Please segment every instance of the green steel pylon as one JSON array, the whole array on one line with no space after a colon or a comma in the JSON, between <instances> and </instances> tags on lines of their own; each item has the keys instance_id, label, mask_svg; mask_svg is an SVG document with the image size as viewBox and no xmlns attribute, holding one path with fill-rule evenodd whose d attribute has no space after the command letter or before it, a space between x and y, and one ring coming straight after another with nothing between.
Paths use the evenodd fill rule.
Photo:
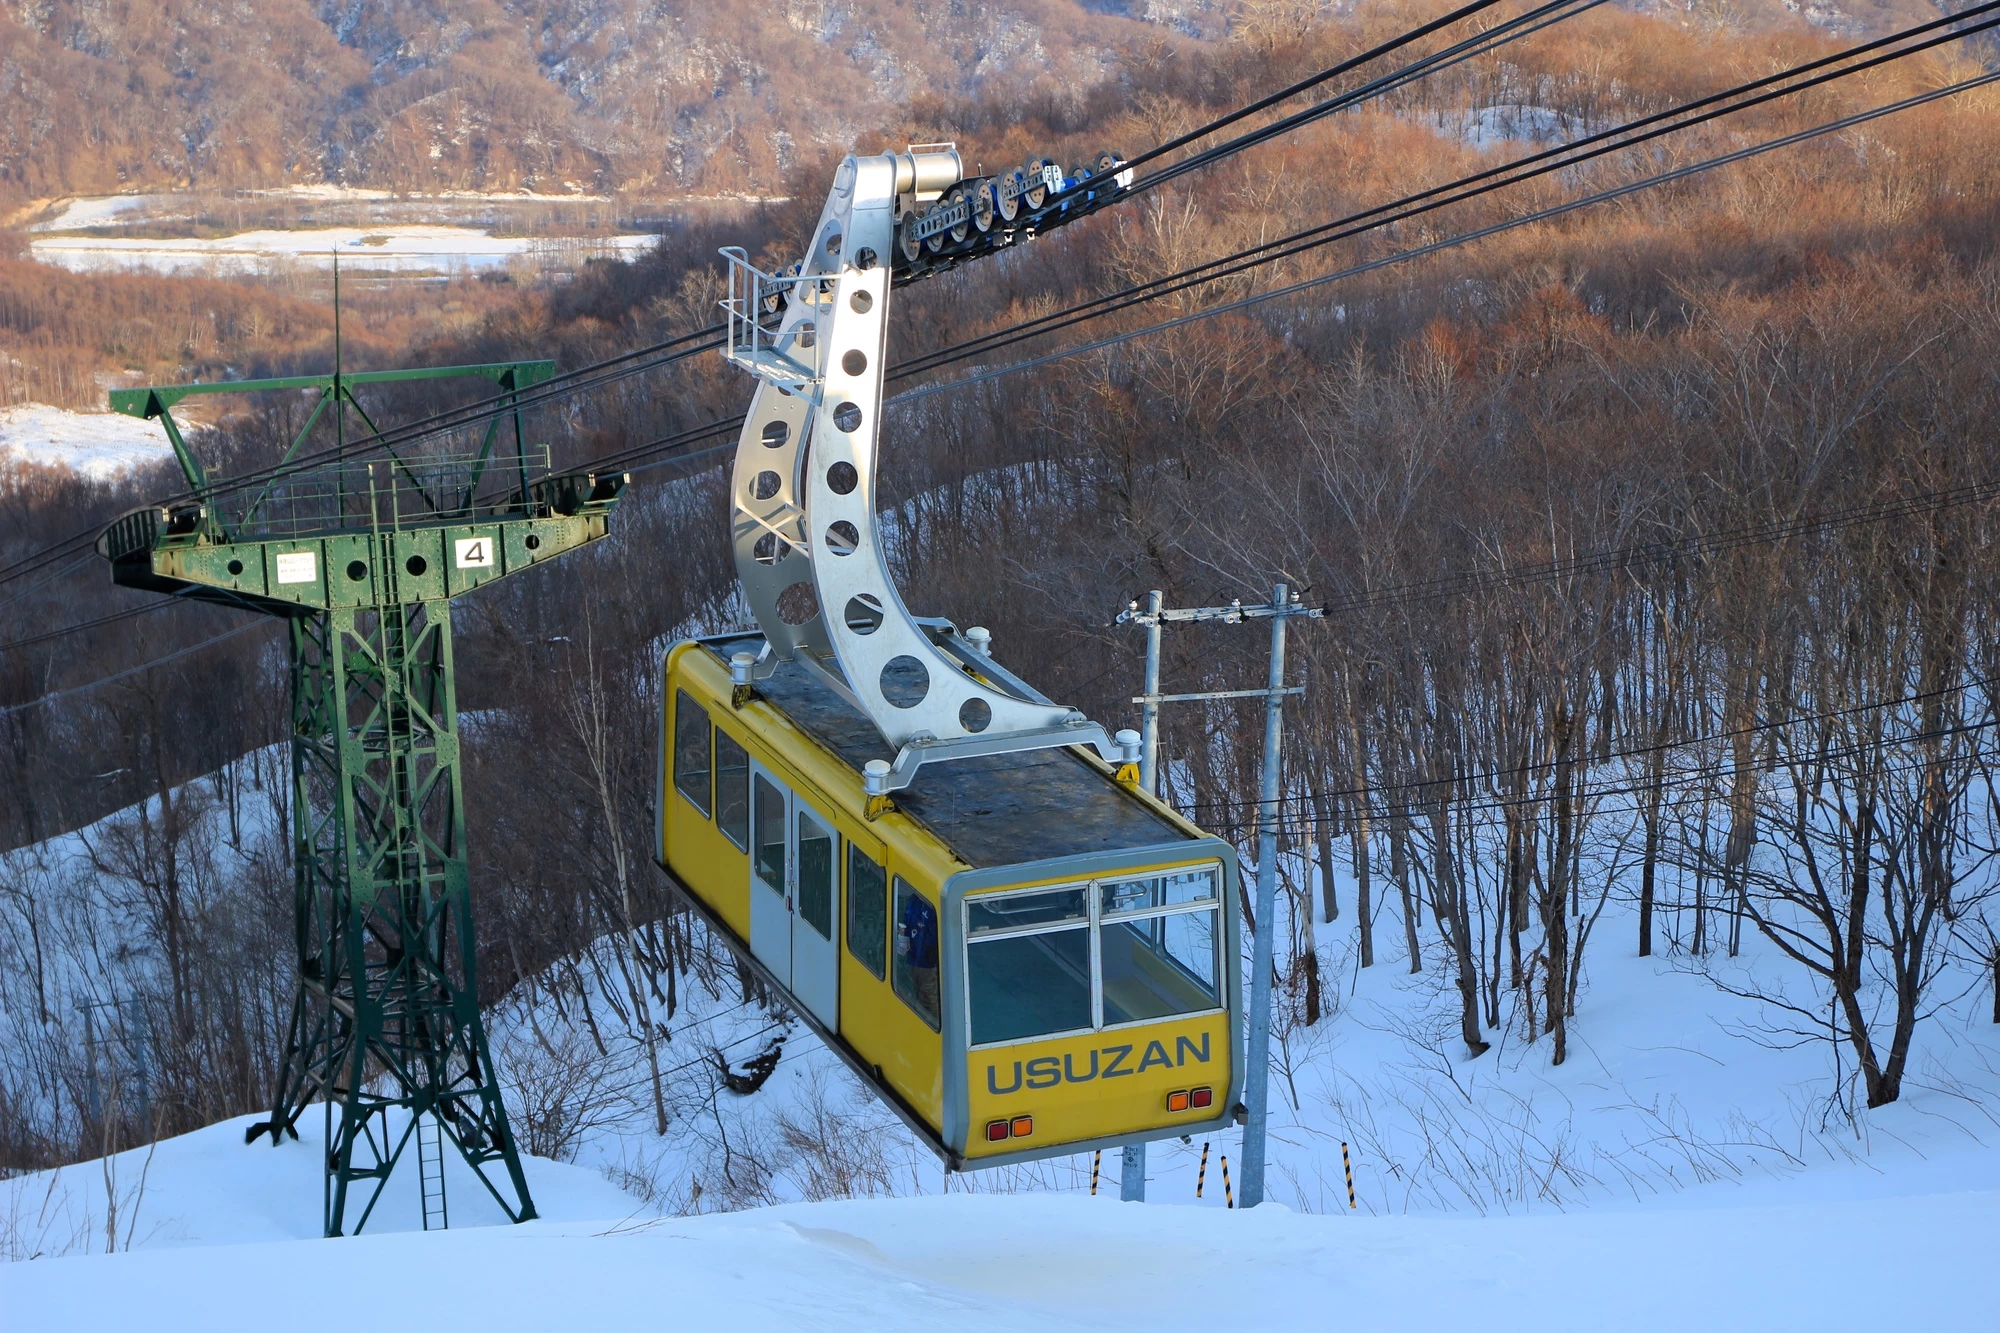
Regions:
<instances>
[{"instance_id":1,"label":"green steel pylon","mask_svg":"<svg viewBox=\"0 0 2000 1333\"><path fill-rule=\"evenodd\" d=\"M113 410L162 421L196 500L181 506L135 510L109 527L97 543L118 584L237 607L284 619L289 628L294 793L292 807L299 984L271 1119L251 1129L277 1142L315 1099L327 1115L324 1234L361 1231L413 1137L418 1141L425 1228L445 1222L440 1135L451 1143L513 1221L535 1217L480 1021L464 819L451 626L451 599L604 537L624 476L552 476L531 466L515 408L513 457L497 467L493 449L504 414L495 413L477 456L411 458L390 452L373 462L288 467L328 406L338 426L351 408L381 437L350 393L355 384L480 375L502 390L501 407L553 372L550 362L530 362L116 391ZM321 397L273 481L234 489L211 482L187 446L170 408L191 394L315 388ZM500 494L481 498L481 482L500 483Z\"/></svg>"}]
</instances>

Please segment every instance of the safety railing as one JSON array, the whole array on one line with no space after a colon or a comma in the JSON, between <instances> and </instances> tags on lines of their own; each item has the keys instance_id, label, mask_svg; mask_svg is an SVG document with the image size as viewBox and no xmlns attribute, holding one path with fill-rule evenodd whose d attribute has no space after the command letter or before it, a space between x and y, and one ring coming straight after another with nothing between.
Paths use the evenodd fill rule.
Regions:
<instances>
[{"instance_id":1,"label":"safety railing","mask_svg":"<svg viewBox=\"0 0 2000 1333\"><path fill-rule=\"evenodd\" d=\"M741 247L725 247L720 250L728 265L728 297L721 303L727 318L727 338L724 349L728 360L791 391L816 382L821 376L821 342L813 313L785 327L784 311L800 301L817 310L823 294L830 292L832 279L824 276L772 275L757 269Z\"/></svg>"}]
</instances>

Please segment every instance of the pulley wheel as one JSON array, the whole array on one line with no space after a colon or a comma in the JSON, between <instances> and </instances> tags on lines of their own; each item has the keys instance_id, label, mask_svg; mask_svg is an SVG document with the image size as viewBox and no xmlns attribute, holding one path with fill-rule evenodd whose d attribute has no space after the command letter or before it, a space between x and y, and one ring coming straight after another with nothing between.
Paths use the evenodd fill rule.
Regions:
<instances>
[{"instance_id":1,"label":"pulley wheel","mask_svg":"<svg viewBox=\"0 0 2000 1333\"><path fill-rule=\"evenodd\" d=\"M1012 223L1018 215L1021 207L1019 188L1022 176L1018 169L995 179L993 193L997 214L1003 222Z\"/></svg>"},{"instance_id":2,"label":"pulley wheel","mask_svg":"<svg viewBox=\"0 0 2000 1333\"><path fill-rule=\"evenodd\" d=\"M994 198L996 192L992 180L978 180L970 188L971 207L970 218L973 230L982 235L991 231L997 216Z\"/></svg>"},{"instance_id":3,"label":"pulley wheel","mask_svg":"<svg viewBox=\"0 0 2000 1333\"><path fill-rule=\"evenodd\" d=\"M1020 197L1030 210L1037 210L1043 207L1047 200L1047 189L1043 171L1043 161L1038 158L1031 158L1022 169L1028 187Z\"/></svg>"},{"instance_id":4,"label":"pulley wheel","mask_svg":"<svg viewBox=\"0 0 2000 1333\"><path fill-rule=\"evenodd\" d=\"M940 202L940 206L949 209L964 205L967 215L966 219L949 226L948 233L951 241L955 244L961 244L968 238L971 229L969 193L962 184L954 186L948 191Z\"/></svg>"}]
</instances>

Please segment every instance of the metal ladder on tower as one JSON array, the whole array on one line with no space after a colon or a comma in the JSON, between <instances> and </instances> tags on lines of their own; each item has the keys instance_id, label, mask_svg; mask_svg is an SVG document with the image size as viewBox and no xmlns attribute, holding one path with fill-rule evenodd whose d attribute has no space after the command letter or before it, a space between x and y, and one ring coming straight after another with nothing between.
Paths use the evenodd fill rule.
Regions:
<instances>
[{"instance_id":1,"label":"metal ladder on tower","mask_svg":"<svg viewBox=\"0 0 2000 1333\"><path fill-rule=\"evenodd\" d=\"M442 1129L435 1113L419 1113L414 1127L418 1150L423 1229L427 1231L448 1229L444 1166Z\"/></svg>"}]
</instances>

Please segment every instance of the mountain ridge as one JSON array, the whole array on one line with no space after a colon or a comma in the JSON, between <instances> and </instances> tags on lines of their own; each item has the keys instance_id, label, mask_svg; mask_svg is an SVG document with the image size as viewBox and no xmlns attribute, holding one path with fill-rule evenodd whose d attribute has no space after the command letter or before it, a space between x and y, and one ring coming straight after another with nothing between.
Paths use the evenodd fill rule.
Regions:
<instances>
[{"instance_id":1,"label":"mountain ridge","mask_svg":"<svg viewBox=\"0 0 2000 1333\"><path fill-rule=\"evenodd\" d=\"M785 0L747 5L628 0L136 0L7 0L0 4L0 199L17 200L176 187L251 188L323 181L412 191L528 189L548 193L643 189L674 193L772 188L800 153L865 137L925 98L968 99L1006 81L1010 100L1064 102L1111 77L1134 42L1178 44L1211 7L1203 0L1131 16L1074 0Z\"/></svg>"}]
</instances>

